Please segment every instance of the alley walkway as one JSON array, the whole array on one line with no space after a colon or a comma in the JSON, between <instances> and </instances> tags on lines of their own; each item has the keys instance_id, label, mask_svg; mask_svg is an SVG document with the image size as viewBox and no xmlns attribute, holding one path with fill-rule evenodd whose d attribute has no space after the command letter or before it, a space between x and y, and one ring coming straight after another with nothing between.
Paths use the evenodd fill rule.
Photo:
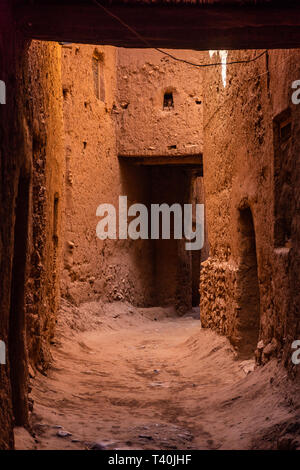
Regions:
<instances>
[{"instance_id":1,"label":"alley walkway","mask_svg":"<svg viewBox=\"0 0 300 470\"><path fill-rule=\"evenodd\" d=\"M179 319L172 310L156 308L148 309L138 309L123 303L103 304L93 303L82 305L79 310L65 302L59 316L61 320L58 328L56 344L53 348L54 364L45 377L38 373L33 381L34 414L33 420L38 449L85 449L91 447L113 449L194 449L249 448L277 422L281 422L291 416L289 408L280 395L280 381L284 379L272 364L246 375L247 368L251 363L240 363L235 357L228 341L210 330L201 329L199 320L192 314Z\"/></svg>"}]
</instances>

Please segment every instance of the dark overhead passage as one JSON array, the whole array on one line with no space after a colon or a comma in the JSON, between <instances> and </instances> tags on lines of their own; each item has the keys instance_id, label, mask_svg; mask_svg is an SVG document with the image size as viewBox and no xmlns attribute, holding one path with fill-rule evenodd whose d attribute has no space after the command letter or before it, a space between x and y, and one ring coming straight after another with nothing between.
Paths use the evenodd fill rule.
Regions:
<instances>
[{"instance_id":1,"label":"dark overhead passage","mask_svg":"<svg viewBox=\"0 0 300 470\"><path fill-rule=\"evenodd\" d=\"M202 154L196 154L194 155L182 155L164 156L125 156L119 155L120 162L125 163L132 165L152 167L180 167L185 170L192 170L192 174L195 176L203 176L203 158Z\"/></svg>"},{"instance_id":2,"label":"dark overhead passage","mask_svg":"<svg viewBox=\"0 0 300 470\"><path fill-rule=\"evenodd\" d=\"M194 167L203 166L203 158L202 154L192 154L190 155L164 155L160 156L156 155L142 156L133 156L119 155L119 158L129 163L140 165L184 165L184 166L189 165Z\"/></svg>"},{"instance_id":3,"label":"dark overhead passage","mask_svg":"<svg viewBox=\"0 0 300 470\"><path fill-rule=\"evenodd\" d=\"M20 0L15 2L14 12L18 28L29 38L130 47L155 47L202 50L217 49L263 49L300 47L300 8L298 0L197 0L193 2L171 0L167 1L152 0L104 1L100 2L114 15L119 17L145 39L149 46L91 0Z\"/></svg>"}]
</instances>

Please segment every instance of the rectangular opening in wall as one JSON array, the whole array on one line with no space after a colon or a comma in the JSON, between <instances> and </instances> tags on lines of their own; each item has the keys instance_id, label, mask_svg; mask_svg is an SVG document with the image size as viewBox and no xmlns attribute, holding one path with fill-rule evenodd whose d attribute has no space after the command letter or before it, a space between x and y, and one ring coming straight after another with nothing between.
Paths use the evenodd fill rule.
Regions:
<instances>
[{"instance_id":1,"label":"rectangular opening in wall","mask_svg":"<svg viewBox=\"0 0 300 470\"><path fill-rule=\"evenodd\" d=\"M201 250L190 251L185 248L185 239L174 239L175 214L170 213L170 239L162 239L161 232L158 239L144 240L142 250L144 254L143 260L132 252L136 270L139 274L139 280L144 279L145 306L174 306L178 312L184 313L188 311L194 306L198 307L199 301L200 258ZM170 208L175 203L182 205L191 203L195 205L198 201L199 185L193 184L197 177L202 174L202 155L188 156L171 157L176 164L170 162L170 157L119 157L122 179L122 187L123 193L128 195L128 205L138 200L147 206L149 217L149 228L151 223L151 204L161 205L166 203ZM162 214L160 214L160 233L162 222ZM145 272L145 266L149 268Z\"/></svg>"},{"instance_id":2,"label":"rectangular opening in wall","mask_svg":"<svg viewBox=\"0 0 300 470\"><path fill-rule=\"evenodd\" d=\"M273 121L274 155L274 241L275 247L288 247L291 234L292 211L291 204L292 197L291 174L291 141L292 131L291 110L288 108L275 117Z\"/></svg>"},{"instance_id":3,"label":"rectangular opening in wall","mask_svg":"<svg viewBox=\"0 0 300 470\"><path fill-rule=\"evenodd\" d=\"M95 52L92 61L93 74L94 88L95 95L100 101L105 102L105 91L104 72L104 68L103 55L98 53L99 52Z\"/></svg>"}]
</instances>

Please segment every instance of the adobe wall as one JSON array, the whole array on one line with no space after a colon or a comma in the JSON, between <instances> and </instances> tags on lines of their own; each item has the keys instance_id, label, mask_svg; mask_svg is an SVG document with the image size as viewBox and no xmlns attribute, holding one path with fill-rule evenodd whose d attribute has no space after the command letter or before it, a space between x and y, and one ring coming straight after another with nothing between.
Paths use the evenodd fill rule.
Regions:
<instances>
[{"instance_id":1,"label":"adobe wall","mask_svg":"<svg viewBox=\"0 0 300 470\"><path fill-rule=\"evenodd\" d=\"M139 49L131 50L120 48L118 52L118 83L117 130L118 154L127 156L178 155L201 154L203 149L203 132L201 123L203 118L202 87L202 70L181 62L175 61L169 57L154 50L143 50ZM178 57L199 63L203 62L203 53L195 51L182 51L166 51L174 54ZM173 97L172 106L164 107L164 93L172 93Z\"/></svg>"},{"instance_id":2,"label":"adobe wall","mask_svg":"<svg viewBox=\"0 0 300 470\"><path fill-rule=\"evenodd\" d=\"M202 70L174 59L153 49L129 49L119 48L117 52L117 83L116 128L117 149L118 155L127 157L128 162L135 157L144 157L144 164L153 157L170 157L169 163L172 164L172 157L183 157L193 155L201 157L203 149L203 95ZM194 284L193 270L200 270L199 263L200 257L199 253L186 251L184 242L169 240L152 241L154 263L153 272L153 295L159 305L169 304L176 306L177 310L183 312L190 309L195 302L195 293L199 289ZM168 167L163 165L148 169L147 181L151 184L148 193L149 203L163 204L186 203L195 202L201 193L202 183L200 179L192 192L193 173L184 167ZM203 52L182 50L178 51L167 50L166 52L179 58L197 63L203 62Z\"/></svg>"},{"instance_id":3,"label":"adobe wall","mask_svg":"<svg viewBox=\"0 0 300 470\"><path fill-rule=\"evenodd\" d=\"M237 349L241 353L247 341L247 328L251 319L251 311L244 315L247 309L243 297L247 291L250 298L256 288L251 280L247 278L247 261L246 256L250 238L245 238L244 215L251 210L254 224L260 305L259 347L256 352L258 362L265 362L271 355L284 356L289 366L291 354L290 344L299 335L299 315L296 305L299 289L297 269L299 259L298 216L294 216L290 236L278 247L274 241L275 219L275 206L274 194L279 194L281 212L288 211L292 215L299 200L299 169L297 163L299 144L296 138L299 125L299 108L291 103L291 82L299 78L298 51L272 51L251 64L228 65L227 70L227 82L224 88L221 75L212 68L206 69L204 83L205 96L204 123L204 168L208 233L210 245L210 257L202 265L200 286L201 294L201 317L203 326L213 328L229 337ZM282 163L274 170L274 145L273 118L290 107L292 127L288 143L282 142ZM261 51L246 52L231 51L227 60L252 58ZM282 179L288 184L288 188L277 187L275 172L285 172ZM207 60L216 60L216 55L211 58L207 55Z\"/></svg>"},{"instance_id":4,"label":"adobe wall","mask_svg":"<svg viewBox=\"0 0 300 470\"><path fill-rule=\"evenodd\" d=\"M179 242L139 240L99 240L96 236L96 227L99 220L96 216L97 206L104 203L113 204L118 210L118 197L125 194L128 198L128 207L137 202L144 203L149 209L152 202L161 203L188 202L190 198L190 175L182 169L160 168L133 165L118 158L121 154L142 156L181 155L200 154L202 149L202 101L201 73L180 63L178 77L173 62L152 51L130 51L108 47L65 44L62 48L62 76L64 103L66 178L65 179L64 245L64 266L61 282L61 291L63 296L76 304L93 299L114 300L126 300L140 306L161 305L174 305L182 312L191 307L190 253L183 250ZM167 110L162 109L164 92L172 89L175 106ZM195 53L194 60L200 59L200 54ZM177 126L176 142L172 141ZM153 93L157 98L157 102L153 104ZM183 56L187 56L187 52L181 52Z\"/></svg>"},{"instance_id":5,"label":"adobe wall","mask_svg":"<svg viewBox=\"0 0 300 470\"><path fill-rule=\"evenodd\" d=\"M31 46L16 34L10 10L10 2L1 2L0 13L0 75L6 86L6 103L0 106L1 129L0 138L1 171L0 190L3 203L0 208L1 227L0 248L0 303L1 307L0 324L0 339L6 343L6 365L0 364L0 449L12 448L14 443L13 434L13 425L28 425L28 353L33 362L43 359L38 352L43 342L49 341L48 325L54 312L56 295L53 279L54 261L50 246L45 245L46 231L51 229L44 223L40 229L44 230L43 237L38 240L34 233L38 225L51 215L52 201L48 200L42 205L37 203L37 190L51 193L56 184L56 177L49 175L57 171L56 163L59 158L59 139L62 134L57 132L60 125L58 119L60 104L56 94L59 80L59 64L55 46L43 45ZM28 261L32 261L31 281L38 281L39 273L33 273L34 267L38 268L44 260L34 256L43 252L51 265L45 265L42 281L45 285L45 290L41 288L30 310L26 288L31 289L33 285L28 280ZM47 166L49 182L43 178L38 181L36 167L39 161ZM33 311L41 327L33 331L30 328ZM27 343L26 338L26 319L29 325ZM51 95L47 95L47 87L50 87ZM31 94L25 94L29 87Z\"/></svg>"},{"instance_id":6,"label":"adobe wall","mask_svg":"<svg viewBox=\"0 0 300 470\"><path fill-rule=\"evenodd\" d=\"M21 99L17 91L22 69L22 57L25 45L15 33L12 20L9 2L2 2L0 8L0 70L1 78L6 84L6 105L0 105L0 120L1 124L0 141L1 172L0 187L1 200L6 202L0 205L1 232L0 241L0 303L1 307L0 322L0 339L5 342L7 351L9 332L11 275L13 251L14 206L17 191L17 184L20 167L25 163L28 156L24 151L24 133L22 127L22 104ZM12 421L12 398L11 394L9 361L8 354L6 358L7 365L0 365L0 449L7 449L13 445Z\"/></svg>"},{"instance_id":7,"label":"adobe wall","mask_svg":"<svg viewBox=\"0 0 300 470\"><path fill-rule=\"evenodd\" d=\"M7 105L0 105L1 130L0 135L1 177L0 188L2 203L0 207L0 340L7 344L7 364L0 367L0 449L13 448L13 423L27 425L28 354L32 364L46 366L49 359L48 344L52 337L57 303L60 242L64 241L63 295L77 303L97 296L115 300L128 300L138 304L151 303L151 284L153 280L152 246L141 241L100 241L95 238L96 208L101 202L117 203L117 197L130 187L130 203L148 198L149 173L146 168L127 169L119 165L117 155L168 155L200 153L204 142L204 167L210 258L203 263L201 290L202 323L228 335L238 348L244 340L240 314L241 282L245 272L241 267L240 212L250 207L254 221L261 308L260 346L256 358L264 363L272 353L282 354L286 365L294 372L290 362L291 342L300 335L299 312L300 290L299 279L300 227L299 208L300 192L299 141L299 107L291 104L291 81L299 79L299 51L274 51L269 53L269 60L261 59L251 65L230 67L227 71L228 88L222 89L221 75L215 75L215 68L207 69L204 85L205 95L204 136L193 122L202 122L201 76L196 69L177 64L181 79L173 86L166 70L175 70L175 63L164 58L141 61L129 68L126 56L120 57L118 78L115 71L116 59L113 48L98 48L106 63L104 75L106 98L102 101L94 96L91 58L95 47L77 46L64 50L63 88L60 83L60 48L53 44L32 44L27 54L28 44L16 32L10 2L3 0L0 5L0 79L6 83ZM274 165L274 146L273 119L289 107L291 116L291 136L276 150L283 163ZM275 194L282 219L290 223L289 237L280 244L280 234L274 240ZM174 109L162 110L162 90L174 92ZM189 126L188 133L174 135L175 126L182 123L181 112ZM65 226L60 240L60 213L66 199ZM254 56L255 51L246 53L230 52L229 58ZM118 128L120 148L116 147L115 116L120 118ZM200 55L188 53L189 58L208 61L208 55ZM64 96L65 144L62 127L62 96ZM128 76L140 91L138 96L129 84ZM159 77L163 86L157 92L154 79ZM132 136L130 129L135 127L138 135ZM118 82L121 92L115 100ZM284 212L293 214L290 222ZM146 126L150 118L151 132ZM72 116L71 107L78 111ZM25 317L27 325L27 339L25 332ZM31 270L26 269L30 260Z\"/></svg>"},{"instance_id":8,"label":"adobe wall","mask_svg":"<svg viewBox=\"0 0 300 470\"><path fill-rule=\"evenodd\" d=\"M61 73L61 47L56 43L50 43L38 41L32 41L27 54L27 60L24 81L24 87L31 98L31 106L27 109L28 119L32 118L32 191L31 204L32 220L30 228L30 268L26 288L27 345L31 362L39 367L47 367L51 358L49 354L49 343L53 337L56 320L56 313L60 298L59 285L59 276L61 268L62 247L61 226L61 214L64 203L64 175L65 171L64 146L64 138Z\"/></svg>"},{"instance_id":9,"label":"adobe wall","mask_svg":"<svg viewBox=\"0 0 300 470\"><path fill-rule=\"evenodd\" d=\"M135 200L142 200L145 189L141 183L141 170L136 169L130 175L126 175L126 169L122 168L117 157L115 127L116 67L116 52L114 48L82 45L70 45L62 48L62 78L64 101L65 151L66 173L65 177L64 248L64 264L61 282L62 295L75 304L93 299L126 300L139 304L150 301L149 283L152 275L149 260L151 255L147 244L142 240L135 241L127 240L100 240L96 235L96 226L100 219L96 215L97 206L104 203L113 204L117 209L119 195L128 194L127 185L133 188L131 196ZM95 88L94 57L99 58L99 96L97 96ZM139 264L140 270L136 269L137 259L141 259L145 262ZM128 205L133 204L129 197Z\"/></svg>"}]
</instances>

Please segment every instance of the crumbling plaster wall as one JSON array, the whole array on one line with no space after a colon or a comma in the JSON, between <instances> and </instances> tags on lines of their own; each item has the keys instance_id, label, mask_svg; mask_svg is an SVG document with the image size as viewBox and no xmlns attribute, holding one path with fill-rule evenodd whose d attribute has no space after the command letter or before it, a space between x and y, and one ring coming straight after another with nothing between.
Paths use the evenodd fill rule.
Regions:
<instances>
[{"instance_id":1,"label":"crumbling plaster wall","mask_svg":"<svg viewBox=\"0 0 300 470\"><path fill-rule=\"evenodd\" d=\"M53 337L60 294L59 289L59 275L61 268L62 247L61 228L61 214L64 201L64 175L65 171L64 146L64 136L61 75L61 47L56 43L50 43L38 41L32 41L27 53L27 59L24 82L24 88L27 94L28 112L28 119L32 119L32 184L30 240L30 266L26 289L27 343L31 362L39 367L47 367L50 361L49 344Z\"/></svg>"},{"instance_id":2,"label":"crumbling plaster wall","mask_svg":"<svg viewBox=\"0 0 300 470\"><path fill-rule=\"evenodd\" d=\"M117 130L118 154L127 156L176 155L201 154L203 147L203 132L201 123L203 118L202 87L202 70L175 60L154 50L126 49L119 48L118 53L118 77ZM203 53L195 51L176 51L175 56L199 63L203 62ZM165 92L173 93L173 107L163 109ZM166 52L174 54L174 50Z\"/></svg>"},{"instance_id":3,"label":"crumbling plaster wall","mask_svg":"<svg viewBox=\"0 0 300 470\"><path fill-rule=\"evenodd\" d=\"M299 310L300 300L300 278L299 274L300 264L300 166L299 162L300 148L300 104L292 103L292 94L296 90L291 88L292 83L300 78L300 54L298 50L270 52L270 82L272 110L272 117L276 117L289 108L291 124L291 134L286 152L277 155L277 165L285 183L277 192L278 196L275 201L276 206L280 201L282 216L287 213L291 216L290 237L283 246L277 246L275 239L273 242L275 246L273 260L274 261L272 275L274 298L274 311L270 312L266 320L272 316L264 329L263 339L265 344L277 326L276 334L282 336L281 345L283 345L283 361L293 375L299 374L299 366L292 364L291 359L291 343L300 338L300 314ZM278 170L273 166L273 178Z\"/></svg>"},{"instance_id":4,"label":"crumbling plaster wall","mask_svg":"<svg viewBox=\"0 0 300 470\"><path fill-rule=\"evenodd\" d=\"M116 134L118 155L130 157L145 157L144 163L153 156L166 157L201 155L203 150L203 89L201 69L173 59L169 56L152 49L127 49L119 48L117 52L117 79ZM184 244L173 240L167 241L152 241L154 265L153 294L158 304L168 304L175 305L178 311L186 311L192 307L192 264L192 253L185 250ZM150 182L152 203L184 204L196 199L197 194L191 194L192 174L185 168L169 168L161 166L148 172L147 178ZM175 51L170 50L165 52L180 58L197 63L203 62L203 53L185 50Z\"/></svg>"},{"instance_id":5,"label":"crumbling plaster wall","mask_svg":"<svg viewBox=\"0 0 300 470\"><path fill-rule=\"evenodd\" d=\"M76 304L92 299L115 300L125 300L144 306L170 304L186 309L191 301L183 298L189 294L178 293L184 277L188 283L188 269L190 253L181 253L180 247L173 247L182 260L182 268L177 270L177 256L170 257L165 264L170 272L168 290L158 280L164 268L163 262L156 264L158 258L156 241L146 240L107 240L99 240L96 236L96 210L99 204L108 203L118 208L118 195L128 196L128 207L134 203L150 204L153 198L160 203L166 202L170 197L173 202L180 202L182 197L181 190L189 192L187 188L179 188L177 181L181 170L177 169L174 175L170 170L172 194L168 195L161 190L154 194L157 188L163 188L169 172L165 169L159 181L159 169L132 165L119 159L119 155L182 155L199 154L202 150L202 92L201 73L185 64L177 64L153 51L116 49L109 47L90 46L69 44L63 46L62 69L64 106L66 177L66 205L64 215L64 266L61 283L63 296ZM167 89L173 91L174 109L162 110L164 93ZM201 53L194 53L193 60L201 60ZM182 57L187 57L189 52L181 51ZM98 73L94 62L98 58ZM95 76L100 89L95 88ZM176 137L176 144L170 137ZM128 150L129 142L133 151ZM174 144L176 148L168 149Z\"/></svg>"},{"instance_id":6,"label":"crumbling plaster wall","mask_svg":"<svg viewBox=\"0 0 300 470\"><path fill-rule=\"evenodd\" d=\"M274 353L279 357L284 353L285 360L291 365L291 341L297 338L299 330L299 316L295 300L299 277L296 269L299 260L298 219L296 208L299 203L299 171L297 163L298 148L297 135L299 124L299 108L291 103L291 82L299 78L300 70L297 66L299 51L272 51L253 63L242 65L228 65L227 70L227 86L223 86L221 74L212 69L206 69L204 83L205 96L204 123L204 167L208 232L210 247L210 258L202 264L200 287L202 324L206 327L211 327L228 336L238 350L246 339L240 315L241 251L239 220L239 210L250 206L254 223L260 297L260 317L259 348L256 352L258 361L265 361ZM274 245L274 169L273 118L288 107L291 108L292 118L291 153L289 161L293 191L290 200L290 209L294 215L291 239L288 246L277 249ZM245 59L255 57L260 51L245 52L231 51L227 59Z\"/></svg>"},{"instance_id":7,"label":"crumbling plaster wall","mask_svg":"<svg viewBox=\"0 0 300 470\"><path fill-rule=\"evenodd\" d=\"M34 245L36 238L34 233L39 222L51 216L52 201L48 200L37 210L37 200L35 191L45 189L38 183L35 169L39 158L47 162L47 171L55 173L59 169L56 164L59 157L59 139L63 136L57 129L61 126L57 120L61 106L54 96L57 90L59 79L59 65L55 46L46 44L31 46L15 31L14 23L11 13L11 2L2 1L0 7L0 77L6 84L6 104L1 104L0 109L1 126L0 141L1 171L0 189L2 201L0 208L1 227L0 248L0 302L1 306L0 323L0 339L6 343L6 365L0 364L0 449L12 448L14 443L13 428L15 423L26 426L28 422L28 355L36 363L41 360L41 355L36 353L40 349L43 342L49 341L48 328L44 326L54 317L56 290L53 275L55 268L51 245L45 246L45 237L40 240L39 246ZM32 282L38 282L40 273L32 273L44 259L37 259L34 255L43 253L47 256L50 265L46 265L42 282L45 283L29 308L28 289L32 288ZM49 177L48 183L42 180L50 194L56 183L56 176ZM30 328L33 309L40 327L32 331ZM14 297L12 285L17 289L18 298ZM51 223L42 226L46 233ZM26 220L20 229L20 223L27 214ZM16 214L21 214L21 220L16 220ZM33 264L30 272L28 268L30 260ZM21 247L22 253L20 259L18 251ZM51 96L46 95L49 87ZM13 268L15 279L12 283ZM26 322L28 335L26 342ZM14 258L16 247L18 253Z\"/></svg>"},{"instance_id":8,"label":"crumbling plaster wall","mask_svg":"<svg viewBox=\"0 0 300 470\"><path fill-rule=\"evenodd\" d=\"M62 48L62 77L64 102L66 179L66 197L64 217L64 267L61 280L62 295L75 304L93 299L114 300L128 300L138 305L150 302L151 293L147 287L151 279L151 253L148 244L143 240L99 240L96 235L96 226L100 219L96 215L96 209L101 204L110 203L118 210L119 196L128 194L128 184L131 189L131 196L128 200L128 205L144 199L147 188L143 186L143 170L135 169L131 174L119 163L116 147L115 120L116 100L116 52L115 48L72 44ZM97 97L94 86L94 57L99 57L99 74L103 73L101 87L104 87L103 97Z\"/></svg>"}]
</instances>

